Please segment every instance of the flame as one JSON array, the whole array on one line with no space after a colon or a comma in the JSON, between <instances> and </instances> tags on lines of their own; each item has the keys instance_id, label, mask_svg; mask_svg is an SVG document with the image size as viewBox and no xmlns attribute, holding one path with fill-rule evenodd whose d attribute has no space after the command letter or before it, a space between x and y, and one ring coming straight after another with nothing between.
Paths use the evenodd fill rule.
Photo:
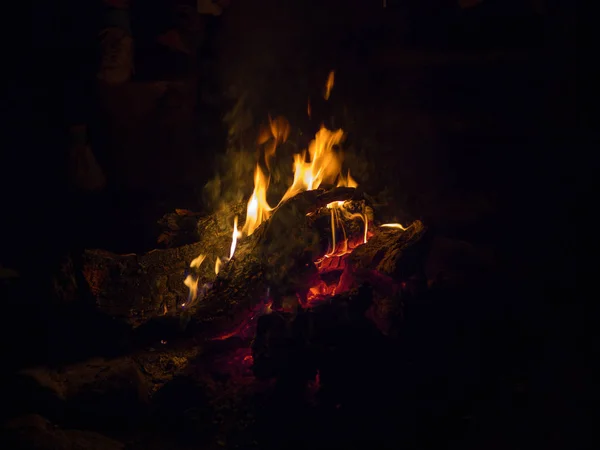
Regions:
<instances>
[{"instance_id":1,"label":"flame","mask_svg":"<svg viewBox=\"0 0 600 450\"><path fill-rule=\"evenodd\" d=\"M286 118L282 116L279 116L274 119L269 118L269 124L271 133L277 144L281 143L286 142L290 132L290 125Z\"/></svg>"},{"instance_id":2,"label":"flame","mask_svg":"<svg viewBox=\"0 0 600 450\"><path fill-rule=\"evenodd\" d=\"M269 179L265 175L258 164L257 164L254 177L254 191L248 202L246 218L242 231L247 236L251 235L260 224L270 216L272 209L268 204L266 198L266 194L269 183Z\"/></svg>"},{"instance_id":3,"label":"flame","mask_svg":"<svg viewBox=\"0 0 600 450\"><path fill-rule=\"evenodd\" d=\"M317 189L322 183L333 184L340 174L342 163L342 157L333 147L341 143L345 133L340 129L332 131L322 126L309 145L308 152L294 155L294 179L292 185L284 195L279 204L303 191Z\"/></svg>"},{"instance_id":4,"label":"flame","mask_svg":"<svg viewBox=\"0 0 600 450\"><path fill-rule=\"evenodd\" d=\"M351 176L350 171L349 169L345 178L343 175L344 174L340 174L339 180L336 186L337 187L351 187L355 188L359 185L358 184Z\"/></svg>"},{"instance_id":5,"label":"flame","mask_svg":"<svg viewBox=\"0 0 600 450\"><path fill-rule=\"evenodd\" d=\"M257 144L260 145L265 144L272 136L270 129L263 124L263 125L260 126L259 131L257 138Z\"/></svg>"},{"instance_id":6,"label":"flame","mask_svg":"<svg viewBox=\"0 0 600 450\"><path fill-rule=\"evenodd\" d=\"M330 96L332 88L333 88L334 84L334 79L335 73L332 69L329 74L326 83L324 96L325 100L328 100Z\"/></svg>"},{"instance_id":7,"label":"flame","mask_svg":"<svg viewBox=\"0 0 600 450\"><path fill-rule=\"evenodd\" d=\"M236 247L237 243L237 239L243 234L238 230L238 216L236 215L234 219L234 225L233 229L232 240L229 259L233 257Z\"/></svg>"},{"instance_id":8,"label":"flame","mask_svg":"<svg viewBox=\"0 0 600 450\"><path fill-rule=\"evenodd\" d=\"M351 219L359 218L363 220L364 225L363 240L363 244L367 242L368 238L368 218L365 212L363 211L362 213L358 213L352 214L348 217Z\"/></svg>"},{"instance_id":9,"label":"flame","mask_svg":"<svg viewBox=\"0 0 600 450\"><path fill-rule=\"evenodd\" d=\"M189 291L188 296L188 301L187 303L193 302L197 298L198 288L198 278L195 278L191 275L187 275L187 276L184 281L184 285L188 287ZM185 307L185 303L181 305Z\"/></svg>"},{"instance_id":10,"label":"flame","mask_svg":"<svg viewBox=\"0 0 600 450\"><path fill-rule=\"evenodd\" d=\"M277 146L282 143L286 142L290 132L290 124L283 116L279 116L274 119L269 118L269 126L270 134L272 138L269 143L265 148L264 152L265 158L265 164L268 170L271 170L271 161L275 154Z\"/></svg>"},{"instance_id":11,"label":"flame","mask_svg":"<svg viewBox=\"0 0 600 450\"><path fill-rule=\"evenodd\" d=\"M206 257L206 255L201 254L191 262L190 265L191 268L199 268L202 263Z\"/></svg>"},{"instance_id":12,"label":"flame","mask_svg":"<svg viewBox=\"0 0 600 450\"><path fill-rule=\"evenodd\" d=\"M322 125L306 150L293 155L293 181L279 202L277 207L290 198L304 191L317 189L322 186L357 187L358 183L352 177L349 170L346 174L342 173L343 154L337 150L345 135L342 129L330 130ZM229 258L216 256L214 270L217 276L224 261L233 259L238 241L243 236L250 236L265 221L269 218L273 211L267 201L267 191L270 185L272 161L275 156L278 145L286 142L290 133L290 123L283 117L279 116L274 119L269 117L268 125L262 126L256 141L259 149L259 156L254 173L254 190L247 203L246 220L241 230L239 229L238 216L234 217L233 230ZM348 254L358 245L366 243L369 236L369 221L364 204L362 210L357 211L355 202L334 201L326 205L329 210L331 226L331 241L327 253L321 258L314 262L320 273L342 270L345 274L344 255ZM333 284L320 280L312 287L307 286L308 290L307 298L309 303L313 300L330 296L350 288L351 282L340 280ZM206 283L199 289L199 278L194 275L188 275L183 282L189 289L188 305L211 288L212 283ZM271 304L268 292L267 297L262 304L239 329L216 338L223 339L242 332L258 315L270 312ZM348 234L346 229L349 220L362 220L364 227L363 235ZM334 85L335 71L330 71L325 85L324 98L328 100ZM199 267L205 259L207 255L199 255L189 266L193 268ZM401 224L385 224L381 227L405 229ZM312 116L310 97L307 101L307 115Z\"/></svg>"},{"instance_id":13,"label":"flame","mask_svg":"<svg viewBox=\"0 0 600 450\"><path fill-rule=\"evenodd\" d=\"M184 281L184 285L188 287L189 290L187 303L189 304L194 302L198 295L198 284L199 280L198 277L188 273ZM190 262L190 268L199 268L202 263L206 257L206 255L201 254ZM183 302L182 307L187 304Z\"/></svg>"},{"instance_id":14,"label":"flame","mask_svg":"<svg viewBox=\"0 0 600 450\"><path fill-rule=\"evenodd\" d=\"M407 228L398 223L386 223L388 224L383 224L379 226L381 227L394 228L396 229L407 230Z\"/></svg>"}]
</instances>

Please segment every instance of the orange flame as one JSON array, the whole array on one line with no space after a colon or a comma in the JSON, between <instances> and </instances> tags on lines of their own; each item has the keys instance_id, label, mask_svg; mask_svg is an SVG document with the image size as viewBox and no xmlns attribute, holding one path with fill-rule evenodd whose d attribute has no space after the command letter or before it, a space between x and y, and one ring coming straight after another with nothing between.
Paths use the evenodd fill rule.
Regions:
<instances>
[{"instance_id":1,"label":"orange flame","mask_svg":"<svg viewBox=\"0 0 600 450\"><path fill-rule=\"evenodd\" d=\"M350 170L349 169L345 178L341 173L339 180L337 184L337 187L354 187L354 188L358 186L358 183L352 178L350 174Z\"/></svg>"},{"instance_id":2,"label":"orange flame","mask_svg":"<svg viewBox=\"0 0 600 450\"><path fill-rule=\"evenodd\" d=\"M334 79L335 73L332 69L330 72L326 83L324 96L325 100L328 100L330 96L332 88L333 88L334 84Z\"/></svg>"},{"instance_id":3,"label":"orange flame","mask_svg":"<svg viewBox=\"0 0 600 450\"><path fill-rule=\"evenodd\" d=\"M368 239L368 219L367 215L363 212L364 213L356 213L349 216L350 220L351 219L359 218L363 220L364 226L363 239L363 243L366 243Z\"/></svg>"},{"instance_id":4,"label":"orange flame","mask_svg":"<svg viewBox=\"0 0 600 450\"><path fill-rule=\"evenodd\" d=\"M272 209L268 204L266 198L266 194L269 183L269 179L264 174L259 165L257 164L255 171L254 182L254 191L248 202L246 218L242 231L247 236L251 235L262 222L268 218Z\"/></svg>"},{"instance_id":5,"label":"orange flame","mask_svg":"<svg viewBox=\"0 0 600 450\"><path fill-rule=\"evenodd\" d=\"M189 291L188 296L188 303L190 303L196 300L198 292L198 278L195 278L191 275L187 275L187 276L184 281L184 285L188 287Z\"/></svg>"},{"instance_id":6,"label":"orange flame","mask_svg":"<svg viewBox=\"0 0 600 450\"><path fill-rule=\"evenodd\" d=\"M328 130L323 125L320 130L316 133L315 138L309 145L308 154L308 162L306 152L294 155L294 179L292 185L284 195L280 202L281 203L290 198L303 191L317 189L322 183L333 184L341 172L342 160L341 155L335 151L334 146L338 145L342 140L344 136L343 130L339 129L335 131Z\"/></svg>"},{"instance_id":7,"label":"orange flame","mask_svg":"<svg viewBox=\"0 0 600 450\"><path fill-rule=\"evenodd\" d=\"M322 126L306 149L301 153L293 155L293 182L281 199L278 206L290 198L303 191L318 189L322 185L342 187L357 187L358 183L351 176L349 171L343 176L342 171L342 154L336 148L344 138L344 130L330 130ZM267 191L270 181L271 163L279 144L286 142L290 132L289 122L283 117L279 116L272 120L270 116L268 126L262 126L256 141L264 155L264 165L260 156L254 172L254 190L247 204L246 219L240 232L238 225L238 215L234 219L233 230L229 256L229 261L234 256L238 240L244 235L249 236L270 216L273 210L267 202ZM364 223L364 231L361 243L366 243L369 236L368 219L365 209L359 212L351 211L343 201L335 201L327 205L331 215L331 246L325 256L314 263L318 265L323 262L329 264L336 259L324 259L342 256L351 252L358 243L353 239L350 243L345 227L347 220L361 219ZM198 298L198 277L189 274L183 282L189 289L189 303ZM335 294L336 287L322 283L309 289L312 296ZM330 71L325 85L324 98L328 100L334 85L335 71ZM200 255L190 263L190 267L199 267L207 256ZM214 268L215 274L219 274L223 261L217 255ZM401 224L385 224L381 226L406 230ZM311 103L309 98L307 102L307 115L311 117ZM267 173L262 169L266 166Z\"/></svg>"},{"instance_id":8,"label":"orange flame","mask_svg":"<svg viewBox=\"0 0 600 450\"><path fill-rule=\"evenodd\" d=\"M195 301L197 297L198 293L198 285L199 279L190 274L188 274L184 281L184 283L189 289L188 299L187 304L191 303ZM190 268L199 268L202 263L206 257L206 255L201 254L193 260L190 264ZM186 305L184 303L182 306Z\"/></svg>"},{"instance_id":9,"label":"orange flame","mask_svg":"<svg viewBox=\"0 0 600 450\"><path fill-rule=\"evenodd\" d=\"M193 268L199 268L202 263L206 257L206 255L201 254L190 263L190 267Z\"/></svg>"},{"instance_id":10,"label":"orange flame","mask_svg":"<svg viewBox=\"0 0 600 450\"><path fill-rule=\"evenodd\" d=\"M275 155L277 146L282 143L286 142L290 132L290 124L284 117L279 116L274 119L269 118L269 126L271 135L273 139L271 141L265 148L265 164L268 170L271 170L271 160Z\"/></svg>"}]
</instances>

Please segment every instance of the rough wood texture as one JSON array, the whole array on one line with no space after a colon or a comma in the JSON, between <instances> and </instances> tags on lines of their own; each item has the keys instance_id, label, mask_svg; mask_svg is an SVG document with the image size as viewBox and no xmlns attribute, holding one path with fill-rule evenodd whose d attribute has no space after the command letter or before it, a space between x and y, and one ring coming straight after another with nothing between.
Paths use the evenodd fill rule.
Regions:
<instances>
[{"instance_id":1,"label":"rough wood texture","mask_svg":"<svg viewBox=\"0 0 600 450\"><path fill-rule=\"evenodd\" d=\"M390 228L378 228L376 232L365 245L358 247L349 256L350 265L355 269L370 269L399 280L412 275L424 261L428 246L428 239L424 239L427 234L427 229L421 221L417 220L405 230Z\"/></svg>"},{"instance_id":2,"label":"rough wood texture","mask_svg":"<svg viewBox=\"0 0 600 450\"><path fill-rule=\"evenodd\" d=\"M230 250L233 220L236 215L240 216L240 227L244 219L244 204L225 209L198 222L200 242L175 248L155 250L143 255L118 255L100 250L87 250L83 256L83 273L98 307L109 315L123 319L135 326L162 315L181 315L186 323L191 321L197 326L222 323L231 325L246 315L248 310L253 310L268 296L275 301L291 295L305 296L309 287L319 282L319 274L313 261L323 257L328 250L331 228L326 204L337 201L350 201L358 208L366 209L359 191L352 188L338 188L328 191L319 190L304 192L285 202L250 236L239 239L233 259L227 260ZM371 269L393 277L402 277L413 264L420 251L417 244L426 230L420 222L415 222L408 231L377 229L367 244L357 247L351 255L353 270ZM188 300L188 289L183 283L188 272L198 280L198 286L207 285L206 292L191 304ZM346 222L347 233L360 239L364 229L361 225L362 219ZM190 262L201 254L208 255L199 268L190 269ZM217 256L223 260L218 276L214 275Z\"/></svg>"},{"instance_id":3,"label":"rough wood texture","mask_svg":"<svg viewBox=\"0 0 600 450\"><path fill-rule=\"evenodd\" d=\"M214 269L216 257L228 256L233 226L233 219L236 214L242 215L244 211L243 204L238 204L228 209L224 209L198 222L198 230L199 242L170 249L158 249L142 255L135 254L119 255L101 250L85 250L82 271L98 307L109 315L124 319L133 325L138 325L153 317L176 312L179 304L184 302L188 294L188 289L183 283L191 261L202 253L208 255L203 265L194 270L202 283L214 279Z\"/></svg>"},{"instance_id":4,"label":"rough wood texture","mask_svg":"<svg viewBox=\"0 0 600 450\"><path fill-rule=\"evenodd\" d=\"M269 220L264 223L248 238L240 240L234 256L223 268L205 297L193 307L189 313L194 323L219 321L231 324L238 323L264 299L269 295L274 301L286 295L298 292L301 296L319 277L313 261L324 254L328 249L322 245L323 230L318 229L317 223L322 214L330 214L322 210L327 204L336 201L359 201L360 193L352 188L337 188L324 192L320 190L304 192L288 200L277 209Z\"/></svg>"},{"instance_id":5,"label":"rough wood texture","mask_svg":"<svg viewBox=\"0 0 600 450\"><path fill-rule=\"evenodd\" d=\"M306 215L318 210L333 201L349 200L358 193L354 188L340 188L325 192L320 190L301 193L283 204L275 211L272 217L251 236L239 240L234 258L223 265L219 277L215 280L215 264L217 256L223 260L229 256L234 218L238 214L241 225L245 219L245 204L239 204L225 208L197 222L199 242L174 248L155 250L143 255L132 254L120 255L101 250L85 250L82 271L98 307L109 315L124 319L135 326L159 315L175 314L181 311L180 305L187 300L188 290L183 283L191 261L201 254L208 256L200 267L193 270L200 286L206 283L214 283L214 287L198 305L198 312L208 320L214 317L224 315L229 306L236 308L241 304L256 298L257 291L253 289L253 279L273 284L290 282L294 277L287 276L297 262L282 264L283 261L304 261L309 254L318 254L320 239L316 240L311 253L306 252L315 237L319 237L319 231L310 225L314 220ZM279 271L269 271L272 277L264 276L263 266L274 264Z\"/></svg>"}]
</instances>

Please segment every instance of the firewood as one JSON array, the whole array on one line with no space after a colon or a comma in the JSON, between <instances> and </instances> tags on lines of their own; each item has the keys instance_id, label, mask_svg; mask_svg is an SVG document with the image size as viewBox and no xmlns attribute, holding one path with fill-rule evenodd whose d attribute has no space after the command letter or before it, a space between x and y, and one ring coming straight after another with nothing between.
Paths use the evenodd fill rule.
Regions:
<instances>
[{"instance_id":1,"label":"firewood","mask_svg":"<svg viewBox=\"0 0 600 450\"><path fill-rule=\"evenodd\" d=\"M302 192L278 207L268 221L262 224L251 236L240 240L234 256L223 268L203 300L195 305L189 313L195 324L215 321L228 324L236 324L243 320L269 295L273 300L283 296L308 292L308 288L318 280L318 273L313 261L324 255L327 250L322 244L323 231L317 225L320 218L330 213L322 210L328 203L339 201L358 201L360 193L352 188L337 188L325 192L318 190Z\"/></svg>"},{"instance_id":2,"label":"firewood","mask_svg":"<svg viewBox=\"0 0 600 450\"><path fill-rule=\"evenodd\" d=\"M223 266L223 271L219 278L214 277L216 257L223 259L229 255L234 217L238 215L242 224L245 219L245 204L239 204L223 208L214 214L198 221L199 242L168 249L156 249L142 255L134 254L118 255L107 251L94 249L84 251L81 270L99 309L112 316L124 319L134 326L161 315L178 314L188 295L188 289L183 283L191 261L201 254L208 256L205 262L194 271L200 285L217 281L211 293L202 303L201 313L208 318L223 314L224 308L230 304L234 307L243 300L241 293L254 295L251 280L261 274L261 268L267 253L274 249L271 245L281 240L276 238L279 232L285 232L281 227L295 222L294 228L306 231L308 227L306 214L314 211L332 201L347 201L356 193L354 189L341 188L325 192L321 190L304 192L286 202L277 209L271 218L252 235L240 240L234 258ZM295 247L290 246L278 250L287 252L293 260Z\"/></svg>"},{"instance_id":3,"label":"firewood","mask_svg":"<svg viewBox=\"0 0 600 450\"><path fill-rule=\"evenodd\" d=\"M199 241L195 243L167 249L156 249L144 254L132 254L120 255L102 250L92 249L84 251L81 270L98 308L109 315L123 319L135 326L161 315L175 314L188 295L188 289L183 283L191 261L201 254L210 255L201 267L195 270L201 284L214 279L215 257L228 255L231 242L233 220L236 214L244 215L244 205L238 204L200 220L197 224Z\"/></svg>"},{"instance_id":4,"label":"firewood","mask_svg":"<svg viewBox=\"0 0 600 450\"><path fill-rule=\"evenodd\" d=\"M404 230L397 228L378 228L376 233L372 236L366 244L356 248L349 256L350 265L356 270L373 270L398 280L404 279L414 274L424 262L424 258L427 253L429 240L424 238L427 234L427 229L421 221L417 220Z\"/></svg>"},{"instance_id":5,"label":"firewood","mask_svg":"<svg viewBox=\"0 0 600 450\"><path fill-rule=\"evenodd\" d=\"M103 312L137 326L162 315L180 316L199 330L207 326L226 329L238 323L252 311L256 311L268 296L272 299L304 293L320 279L314 261L323 257L328 250L331 225L327 204L339 201L352 202L356 208L366 209L360 192L352 188L337 188L327 191L319 190L303 192L283 203L273 213L252 235L238 239L237 247L231 260L227 260L231 246L233 218L238 214L241 225L245 219L245 205L238 204L200 220L198 224L199 242L170 249L154 250L146 254L117 255L103 250L88 250L84 251L82 272L98 308ZM364 269L379 270L389 276L403 276L413 254L419 255L418 243L424 232L424 226L417 221L408 231L377 229L367 244L358 247L349 255L355 272ZM188 302L188 288L182 283L190 271L200 286L208 286L203 295L194 302ZM348 236L361 239L364 229L359 219L345 223ZM190 262L200 255L208 255L199 268L190 268ZM215 273L216 256L224 260L217 277Z\"/></svg>"}]
</instances>

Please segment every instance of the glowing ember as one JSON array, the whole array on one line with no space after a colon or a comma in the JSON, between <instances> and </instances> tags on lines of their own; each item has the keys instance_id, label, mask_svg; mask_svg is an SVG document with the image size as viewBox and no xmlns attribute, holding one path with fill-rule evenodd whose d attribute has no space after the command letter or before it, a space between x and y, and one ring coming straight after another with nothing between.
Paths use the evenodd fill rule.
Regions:
<instances>
[{"instance_id":1,"label":"glowing ember","mask_svg":"<svg viewBox=\"0 0 600 450\"><path fill-rule=\"evenodd\" d=\"M269 300L259 302L239 324L231 331L213 337L212 340L225 340L236 335L243 338L248 338L254 336L254 328L258 319L261 315L266 314L271 312L271 301Z\"/></svg>"},{"instance_id":2,"label":"glowing ember","mask_svg":"<svg viewBox=\"0 0 600 450\"><path fill-rule=\"evenodd\" d=\"M215 274L216 275L218 275L220 268L222 264L222 260L218 257L216 257L215 266L215 270L214 268Z\"/></svg>"}]
</instances>

